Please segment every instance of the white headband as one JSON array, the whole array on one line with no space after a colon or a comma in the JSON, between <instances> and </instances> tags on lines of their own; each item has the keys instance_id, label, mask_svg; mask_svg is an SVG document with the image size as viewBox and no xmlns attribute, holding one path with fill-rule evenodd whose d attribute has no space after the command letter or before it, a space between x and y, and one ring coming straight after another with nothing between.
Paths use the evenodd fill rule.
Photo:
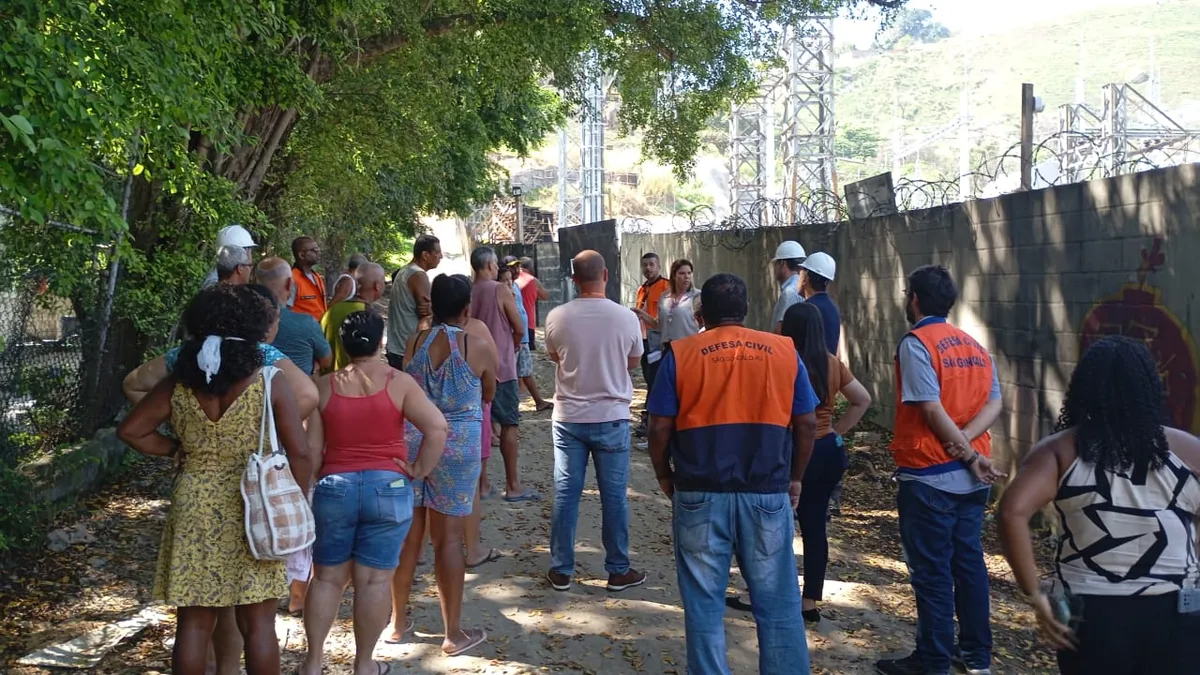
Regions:
<instances>
[{"instance_id":1,"label":"white headband","mask_svg":"<svg viewBox=\"0 0 1200 675\"><path fill-rule=\"evenodd\" d=\"M225 337L214 335L205 336L203 344L197 355L197 364L206 376L206 383L211 383L212 377L219 372L221 365L221 355L220 350L223 340L228 340L244 342L243 338L233 337Z\"/></svg>"}]
</instances>

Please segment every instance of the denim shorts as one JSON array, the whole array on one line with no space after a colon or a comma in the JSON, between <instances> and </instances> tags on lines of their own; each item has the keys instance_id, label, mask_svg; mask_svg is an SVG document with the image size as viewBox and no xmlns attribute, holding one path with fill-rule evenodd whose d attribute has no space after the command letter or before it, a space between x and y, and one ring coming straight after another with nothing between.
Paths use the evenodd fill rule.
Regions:
<instances>
[{"instance_id":1,"label":"denim shorts","mask_svg":"<svg viewBox=\"0 0 1200 675\"><path fill-rule=\"evenodd\" d=\"M314 491L313 506L316 528L316 537L313 549L313 564L324 566L336 566L351 560L374 569L389 570L397 567L402 543L407 535L413 516L413 494L410 480L398 471L368 470L357 472L326 475L318 481Z\"/></svg>"},{"instance_id":2,"label":"denim shorts","mask_svg":"<svg viewBox=\"0 0 1200 675\"><path fill-rule=\"evenodd\" d=\"M533 375L533 366L531 354L528 344L523 343L516 355L516 366L518 378L529 377Z\"/></svg>"},{"instance_id":3,"label":"denim shorts","mask_svg":"<svg viewBox=\"0 0 1200 675\"><path fill-rule=\"evenodd\" d=\"M514 379L506 382L497 382L494 398L492 402L491 413L492 420L503 426L518 426L520 421L518 380Z\"/></svg>"}]
</instances>

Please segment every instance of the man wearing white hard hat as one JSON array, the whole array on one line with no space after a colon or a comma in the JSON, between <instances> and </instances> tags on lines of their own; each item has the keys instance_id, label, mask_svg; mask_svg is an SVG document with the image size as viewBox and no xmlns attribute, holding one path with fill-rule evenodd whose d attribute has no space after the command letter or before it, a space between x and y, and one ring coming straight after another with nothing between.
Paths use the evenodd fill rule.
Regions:
<instances>
[{"instance_id":1,"label":"man wearing white hard hat","mask_svg":"<svg viewBox=\"0 0 1200 675\"><path fill-rule=\"evenodd\" d=\"M834 279L837 264L829 254L822 252L816 252L806 258L802 265L801 292L806 302L813 304L821 311L827 349L832 354L837 355L840 336L840 312L827 292L829 283Z\"/></svg>"},{"instance_id":2,"label":"man wearing white hard hat","mask_svg":"<svg viewBox=\"0 0 1200 675\"><path fill-rule=\"evenodd\" d=\"M801 294L800 281L801 264L806 256L805 250L798 242L789 240L783 242L778 246L772 259L772 265L775 277L781 288L781 292L772 312L770 325L776 335L781 333L781 323L784 315L790 306L804 300Z\"/></svg>"},{"instance_id":3,"label":"man wearing white hard hat","mask_svg":"<svg viewBox=\"0 0 1200 675\"><path fill-rule=\"evenodd\" d=\"M243 227L235 224L224 227L217 233L217 251L225 247L239 247L247 250L247 254L251 253L250 249L258 247L249 232ZM203 282L202 288L207 288L218 283L218 270L214 267Z\"/></svg>"}]
</instances>

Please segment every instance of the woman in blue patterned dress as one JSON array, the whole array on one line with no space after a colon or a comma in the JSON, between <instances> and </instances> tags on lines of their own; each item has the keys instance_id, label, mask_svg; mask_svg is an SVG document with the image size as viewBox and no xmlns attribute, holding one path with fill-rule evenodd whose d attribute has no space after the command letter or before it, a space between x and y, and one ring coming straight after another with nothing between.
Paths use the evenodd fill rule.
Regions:
<instances>
[{"instance_id":1,"label":"woman in blue patterned dress","mask_svg":"<svg viewBox=\"0 0 1200 675\"><path fill-rule=\"evenodd\" d=\"M443 652L454 657L486 640L486 633L480 629L461 629L460 622L466 561L462 548L465 523L471 513L480 473L482 405L494 397L498 359L493 345L463 330L469 320L471 282L462 275L440 275L432 281L431 298L434 328L416 333L408 342L404 361L406 372L416 380L445 417L450 427L444 455L435 470L425 479L413 482L414 506L413 522L404 544L393 584L393 632L388 641L398 642L411 625L406 609L428 517L431 541L434 547L435 571L445 629ZM420 431L406 423L406 446L413 450L420 447Z\"/></svg>"}]
</instances>

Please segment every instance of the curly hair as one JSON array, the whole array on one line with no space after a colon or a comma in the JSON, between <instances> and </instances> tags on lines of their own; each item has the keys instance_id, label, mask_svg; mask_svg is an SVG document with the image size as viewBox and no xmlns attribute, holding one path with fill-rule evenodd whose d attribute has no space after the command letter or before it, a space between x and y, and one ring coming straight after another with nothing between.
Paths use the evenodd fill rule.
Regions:
<instances>
[{"instance_id":1,"label":"curly hair","mask_svg":"<svg viewBox=\"0 0 1200 675\"><path fill-rule=\"evenodd\" d=\"M179 383L194 391L220 397L263 366L263 357L258 345L266 336L269 327L274 318L272 311L259 293L243 285L235 286L221 284L202 291L189 303L183 318L188 338L181 346L176 372ZM197 362L197 356L207 336L238 339L224 339L220 346L221 366L210 382Z\"/></svg>"},{"instance_id":2,"label":"curly hair","mask_svg":"<svg viewBox=\"0 0 1200 675\"><path fill-rule=\"evenodd\" d=\"M1163 466L1169 450L1163 427L1169 424L1166 392L1153 356L1143 342L1122 336L1107 336L1092 344L1083 355L1071 378L1055 431L1076 429L1075 447L1079 457L1105 471L1118 472L1142 472Z\"/></svg>"}]
</instances>

